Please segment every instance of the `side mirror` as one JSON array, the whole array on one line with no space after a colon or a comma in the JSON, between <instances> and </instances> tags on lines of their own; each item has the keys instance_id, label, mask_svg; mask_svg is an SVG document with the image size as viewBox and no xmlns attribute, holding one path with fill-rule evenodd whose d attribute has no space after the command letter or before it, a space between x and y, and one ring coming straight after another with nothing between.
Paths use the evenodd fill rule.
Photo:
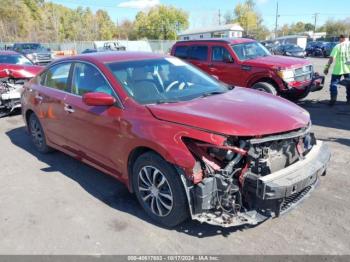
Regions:
<instances>
[{"instance_id":1,"label":"side mirror","mask_svg":"<svg viewBox=\"0 0 350 262\"><path fill-rule=\"evenodd\" d=\"M114 97L108 94L100 92L88 92L90 93L85 93L82 98L83 101L86 105L91 106L111 106L115 104L116 100Z\"/></svg>"}]
</instances>

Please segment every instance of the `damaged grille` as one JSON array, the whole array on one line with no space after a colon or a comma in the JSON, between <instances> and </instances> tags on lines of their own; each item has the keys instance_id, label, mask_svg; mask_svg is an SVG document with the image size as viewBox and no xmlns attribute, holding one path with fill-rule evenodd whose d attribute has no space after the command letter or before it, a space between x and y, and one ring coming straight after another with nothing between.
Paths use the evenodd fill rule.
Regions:
<instances>
[{"instance_id":1,"label":"damaged grille","mask_svg":"<svg viewBox=\"0 0 350 262\"><path fill-rule=\"evenodd\" d=\"M254 151L250 155L252 156L251 161L251 171L256 174L264 176L273 173L282 169L298 161L300 157L297 150L297 146L296 142L292 139L288 140L276 141L273 142L265 143L261 145L257 145L250 151Z\"/></svg>"},{"instance_id":2,"label":"damaged grille","mask_svg":"<svg viewBox=\"0 0 350 262\"><path fill-rule=\"evenodd\" d=\"M312 188L312 186L308 186L300 192L294 194L290 196L285 198L281 206L280 211L281 213L286 212L301 201L311 190Z\"/></svg>"},{"instance_id":3,"label":"damaged grille","mask_svg":"<svg viewBox=\"0 0 350 262\"><path fill-rule=\"evenodd\" d=\"M298 81L305 81L310 80L312 79L313 71L313 66L311 65L307 65L309 66L303 66L305 67L298 68L294 70L295 74L295 80Z\"/></svg>"},{"instance_id":4,"label":"damaged grille","mask_svg":"<svg viewBox=\"0 0 350 262\"><path fill-rule=\"evenodd\" d=\"M289 166L304 158L308 153L316 142L314 135L311 133L307 133L300 136L292 138L282 139L269 141L265 138L262 139L263 143L255 143L250 149L248 154L250 158L249 160L251 172L258 175L263 176L276 172Z\"/></svg>"}]
</instances>

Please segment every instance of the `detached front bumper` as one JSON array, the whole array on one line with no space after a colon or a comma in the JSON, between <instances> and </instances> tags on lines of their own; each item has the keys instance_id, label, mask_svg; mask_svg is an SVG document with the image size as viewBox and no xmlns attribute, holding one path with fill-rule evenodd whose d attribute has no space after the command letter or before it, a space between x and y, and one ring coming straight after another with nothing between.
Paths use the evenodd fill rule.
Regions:
<instances>
[{"instance_id":1,"label":"detached front bumper","mask_svg":"<svg viewBox=\"0 0 350 262\"><path fill-rule=\"evenodd\" d=\"M248 175L245 179L243 191L243 197L248 206L242 210L233 214L225 213L217 213L204 210L201 212L195 212L198 200L202 203L208 204L213 201L212 197L216 193L211 191L211 187L204 190L207 194L203 194L204 198L198 196L195 192L193 187L187 187L185 183L185 179L183 179L189 201L192 219L218 226L229 227L243 225L255 225L272 217L276 217L292 209L305 199L316 186L319 180L319 176L325 174L331 155L329 148L321 141L317 141L317 143L305 157L305 158L290 166L281 170L257 179Z\"/></svg>"},{"instance_id":2,"label":"detached front bumper","mask_svg":"<svg viewBox=\"0 0 350 262\"><path fill-rule=\"evenodd\" d=\"M315 184L319 176L325 173L330 160L331 154L327 146L322 141L317 141L317 143L306 156L305 159L301 160L294 164L284 169L266 176L258 178L257 189L256 191L257 197L263 200L280 199L289 197L302 191L306 188Z\"/></svg>"},{"instance_id":3,"label":"detached front bumper","mask_svg":"<svg viewBox=\"0 0 350 262\"><path fill-rule=\"evenodd\" d=\"M326 77L318 75L314 77L309 87L310 88L310 92L313 92L322 90L324 86L325 78Z\"/></svg>"},{"instance_id":4,"label":"detached front bumper","mask_svg":"<svg viewBox=\"0 0 350 262\"><path fill-rule=\"evenodd\" d=\"M325 78L326 77L315 74L312 79L310 82L310 80L304 81L294 81L286 84L287 86L287 93L291 94L306 93L318 91L322 90L324 86Z\"/></svg>"}]
</instances>

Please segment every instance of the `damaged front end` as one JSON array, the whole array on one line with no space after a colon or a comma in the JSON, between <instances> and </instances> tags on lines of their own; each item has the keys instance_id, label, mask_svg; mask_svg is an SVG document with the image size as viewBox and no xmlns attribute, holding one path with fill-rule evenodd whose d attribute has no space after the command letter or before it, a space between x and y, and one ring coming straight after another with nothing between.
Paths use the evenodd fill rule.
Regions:
<instances>
[{"instance_id":1,"label":"damaged front end","mask_svg":"<svg viewBox=\"0 0 350 262\"><path fill-rule=\"evenodd\" d=\"M257 138L236 138L229 137L224 144L220 146L206 143L196 140L184 138L185 143L197 161L193 171L201 174L201 181L192 182L182 176L189 202L192 219L211 224L226 227L237 226L246 224L255 225L271 217L277 217L282 213L286 212L295 206L308 195L317 184L319 176L325 174L331 155L327 146L314 138L309 126L306 128L282 134Z\"/></svg>"}]
</instances>

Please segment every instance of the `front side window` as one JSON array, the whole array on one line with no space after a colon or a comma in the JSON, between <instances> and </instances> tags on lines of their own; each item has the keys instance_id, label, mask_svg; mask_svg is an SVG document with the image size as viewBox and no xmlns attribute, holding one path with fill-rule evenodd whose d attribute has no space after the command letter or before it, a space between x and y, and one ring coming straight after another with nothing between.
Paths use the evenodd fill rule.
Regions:
<instances>
[{"instance_id":1,"label":"front side window","mask_svg":"<svg viewBox=\"0 0 350 262\"><path fill-rule=\"evenodd\" d=\"M61 64L55 65L48 69L45 74L44 81L43 81L45 86L56 89L64 91L68 91L68 82L71 63L63 63L65 64Z\"/></svg>"},{"instance_id":2,"label":"front side window","mask_svg":"<svg viewBox=\"0 0 350 262\"><path fill-rule=\"evenodd\" d=\"M214 46L212 49L212 61L215 62L220 62L233 61L231 54L228 51L225 47L219 46Z\"/></svg>"},{"instance_id":3,"label":"front side window","mask_svg":"<svg viewBox=\"0 0 350 262\"><path fill-rule=\"evenodd\" d=\"M263 57L271 55L270 53L264 46L257 42L247 42L249 43L244 43L236 44L232 45L232 48L235 53L240 60L243 61L260 57Z\"/></svg>"},{"instance_id":4,"label":"front side window","mask_svg":"<svg viewBox=\"0 0 350 262\"><path fill-rule=\"evenodd\" d=\"M188 58L194 60L202 61L206 61L208 57L208 46L191 46L189 50L189 53Z\"/></svg>"},{"instance_id":5,"label":"front side window","mask_svg":"<svg viewBox=\"0 0 350 262\"><path fill-rule=\"evenodd\" d=\"M81 96L89 92L99 92L106 93L112 96L113 92L112 89L102 75L99 70L98 70L93 66L89 64L81 63L76 63L74 66L72 81L72 93Z\"/></svg>"},{"instance_id":6,"label":"front side window","mask_svg":"<svg viewBox=\"0 0 350 262\"><path fill-rule=\"evenodd\" d=\"M9 64L26 65L33 65L33 63L28 59L25 56L21 55L1 55L0 58L0 64Z\"/></svg>"},{"instance_id":7,"label":"front side window","mask_svg":"<svg viewBox=\"0 0 350 262\"><path fill-rule=\"evenodd\" d=\"M203 72L175 57L165 57L167 58L146 60L122 62L115 62L107 64L107 66L128 94L128 95L141 104L170 103L195 99L204 96L212 95L228 91L227 87Z\"/></svg>"}]
</instances>

